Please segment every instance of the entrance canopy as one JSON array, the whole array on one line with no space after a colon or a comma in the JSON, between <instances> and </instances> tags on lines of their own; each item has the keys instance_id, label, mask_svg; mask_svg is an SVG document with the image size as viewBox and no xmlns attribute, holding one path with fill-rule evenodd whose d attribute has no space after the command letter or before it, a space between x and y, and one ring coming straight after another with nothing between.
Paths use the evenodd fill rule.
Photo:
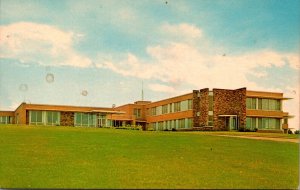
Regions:
<instances>
[{"instance_id":1,"label":"entrance canopy","mask_svg":"<svg viewBox=\"0 0 300 190\"><path fill-rule=\"evenodd\" d=\"M237 117L237 115L218 115L218 117Z\"/></svg>"}]
</instances>

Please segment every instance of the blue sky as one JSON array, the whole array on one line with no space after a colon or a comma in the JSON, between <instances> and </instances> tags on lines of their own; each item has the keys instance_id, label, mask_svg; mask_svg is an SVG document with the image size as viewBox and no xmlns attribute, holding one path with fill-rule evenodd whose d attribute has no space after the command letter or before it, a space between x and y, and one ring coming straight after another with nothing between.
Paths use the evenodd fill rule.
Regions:
<instances>
[{"instance_id":1,"label":"blue sky","mask_svg":"<svg viewBox=\"0 0 300 190\"><path fill-rule=\"evenodd\" d=\"M141 87L144 82L145 99L153 101L189 92L193 89L210 88L235 88L246 87L251 90L259 90L284 92L286 96L295 98L285 104L285 109L295 116L294 124L298 123L299 111L299 59L300 25L299 0L251 0L219 1L197 0L181 1L177 0L153 1L62 1L58 0L48 1L17 1L1 0L0 59L0 110L14 110L23 100L33 103L98 106L120 105L141 99ZM54 74L54 82L46 82L46 74ZM28 86L27 90L19 90L22 83ZM81 94L85 89L89 93L85 96Z\"/></svg>"}]
</instances>

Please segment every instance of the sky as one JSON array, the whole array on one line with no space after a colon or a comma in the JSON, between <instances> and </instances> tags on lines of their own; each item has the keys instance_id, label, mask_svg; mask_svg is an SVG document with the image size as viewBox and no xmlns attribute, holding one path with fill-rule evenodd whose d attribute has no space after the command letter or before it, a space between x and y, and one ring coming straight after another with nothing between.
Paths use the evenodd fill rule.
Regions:
<instances>
[{"instance_id":1,"label":"sky","mask_svg":"<svg viewBox=\"0 0 300 190\"><path fill-rule=\"evenodd\" d=\"M142 99L141 93L143 85L144 93L144 100L154 101L190 92L194 89L213 88L235 89L245 87L249 90L280 92L293 100L284 101L284 110L295 116L290 122L290 127L299 128L299 83L300 23L300 0L188 0L184 1L176 0L129 0L110 1L104 0L67 1L59 0L44 1L36 0L32 1L0 0L0 110L15 110L21 102L44 104L54 104L103 107L110 107L114 104L118 106Z\"/></svg>"}]
</instances>

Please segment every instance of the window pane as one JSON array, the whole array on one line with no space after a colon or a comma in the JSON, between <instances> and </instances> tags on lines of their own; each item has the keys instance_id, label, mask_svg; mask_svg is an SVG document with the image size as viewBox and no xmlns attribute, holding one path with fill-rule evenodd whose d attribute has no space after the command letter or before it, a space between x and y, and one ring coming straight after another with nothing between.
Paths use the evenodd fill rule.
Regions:
<instances>
[{"instance_id":1,"label":"window pane","mask_svg":"<svg viewBox=\"0 0 300 190\"><path fill-rule=\"evenodd\" d=\"M185 100L180 102L181 111L185 111L188 110L188 100Z\"/></svg>"},{"instance_id":2,"label":"window pane","mask_svg":"<svg viewBox=\"0 0 300 190\"><path fill-rule=\"evenodd\" d=\"M281 104L280 100L276 100L276 110L281 110Z\"/></svg>"},{"instance_id":3,"label":"window pane","mask_svg":"<svg viewBox=\"0 0 300 190\"><path fill-rule=\"evenodd\" d=\"M42 123L42 111L37 111L36 114L36 122L38 123Z\"/></svg>"},{"instance_id":4,"label":"window pane","mask_svg":"<svg viewBox=\"0 0 300 190\"><path fill-rule=\"evenodd\" d=\"M252 98L252 102L251 109L256 109L256 98Z\"/></svg>"},{"instance_id":5,"label":"window pane","mask_svg":"<svg viewBox=\"0 0 300 190\"><path fill-rule=\"evenodd\" d=\"M262 109L264 110L268 110L268 99L262 99Z\"/></svg>"},{"instance_id":6,"label":"window pane","mask_svg":"<svg viewBox=\"0 0 300 190\"><path fill-rule=\"evenodd\" d=\"M88 123L88 114L84 113L82 113L82 125L86 125L87 127Z\"/></svg>"},{"instance_id":7,"label":"window pane","mask_svg":"<svg viewBox=\"0 0 300 190\"><path fill-rule=\"evenodd\" d=\"M272 99L270 99L269 102L269 110L275 110L276 108L276 100Z\"/></svg>"},{"instance_id":8,"label":"window pane","mask_svg":"<svg viewBox=\"0 0 300 190\"><path fill-rule=\"evenodd\" d=\"M53 123L52 118L52 113L54 112L48 112L50 111L46 112L47 118L47 122L46 123L48 124L52 124Z\"/></svg>"},{"instance_id":9,"label":"window pane","mask_svg":"<svg viewBox=\"0 0 300 190\"><path fill-rule=\"evenodd\" d=\"M75 113L75 125L81 125L81 115L83 114L79 113Z\"/></svg>"},{"instance_id":10,"label":"window pane","mask_svg":"<svg viewBox=\"0 0 300 190\"><path fill-rule=\"evenodd\" d=\"M193 103L192 99L189 99L188 102L188 108L189 110L192 109L192 101Z\"/></svg>"},{"instance_id":11,"label":"window pane","mask_svg":"<svg viewBox=\"0 0 300 190\"><path fill-rule=\"evenodd\" d=\"M268 122L268 118L262 118L262 129L268 129L268 125L269 127Z\"/></svg>"},{"instance_id":12,"label":"window pane","mask_svg":"<svg viewBox=\"0 0 300 190\"><path fill-rule=\"evenodd\" d=\"M251 129L251 123L252 121L250 117L247 117L246 120L246 127L247 129Z\"/></svg>"},{"instance_id":13,"label":"window pane","mask_svg":"<svg viewBox=\"0 0 300 190\"><path fill-rule=\"evenodd\" d=\"M260 109L261 111L262 107L262 99L260 97L258 100L258 109Z\"/></svg>"},{"instance_id":14,"label":"window pane","mask_svg":"<svg viewBox=\"0 0 300 190\"><path fill-rule=\"evenodd\" d=\"M251 122L252 126L251 125L252 128L250 129L254 129L257 128L256 123L256 118L254 116L252 119L252 124Z\"/></svg>"},{"instance_id":15,"label":"window pane","mask_svg":"<svg viewBox=\"0 0 300 190\"><path fill-rule=\"evenodd\" d=\"M246 107L247 109L251 109L251 104L252 106L251 101L252 99L251 98L247 98L246 101Z\"/></svg>"},{"instance_id":16,"label":"window pane","mask_svg":"<svg viewBox=\"0 0 300 190\"><path fill-rule=\"evenodd\" d=\"M36 111L30 111L30 121L31 123L35 123L36 121Z\"/></svg>"},{"instance_id":17,"label":"window pane","mask_svg":"<svg viewBox=\"0 0 300 190\"><path fill-rule=\"evenodd\" d=\"M258 128L261 129L262 129L262 118L258 118Z\"/></svg>"}]
</instances>

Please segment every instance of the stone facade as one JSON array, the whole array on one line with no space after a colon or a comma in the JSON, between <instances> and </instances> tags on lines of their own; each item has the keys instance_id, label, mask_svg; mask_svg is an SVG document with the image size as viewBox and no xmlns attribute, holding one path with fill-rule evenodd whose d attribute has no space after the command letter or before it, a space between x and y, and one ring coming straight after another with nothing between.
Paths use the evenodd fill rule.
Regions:
<instances>
[{"instance_id":1,"label":"stone facade","mask_svg":"<svg viewBox=\"0 0 300 190\"><path fill-rule=\"evenodd\" d=\"M200 91L196 90L193 90L193 127L200 127L200 115L199 115L200 113ZM197 114L198 112L199 114Z\"/></svg>"},{"instance_id":2,"label":"stone facade","mask_svg":"<svg viewBox=\"0 0 300 190\"><path fill-rule=\"evenodd\" d=\"M203 89L201 89L200 92L200 119L199 123L200 127L202 127L207 126L208 122L208 118L209 104L209 97L208 99L209 89L207 88Z\"/></svg>"},{"instance_id":3,"label":"stone facade","mask_svg":"<svg viewBox=\"0 0 300 190\"><path fill-rule=\"evenodd\" d=\"M60 125L65 126L74 126L74 112L61 112L60 117Z\"/></svg>"},{"instance_id":4,"label":"stone facade","mask_svg":"<svg viewBox=\"0 0 300 190\"><path fill-rule=\"evenodd\" d=\"M233 90L217 89L213 89L214 104L213 108L214 122L214 129L217 130L228 130L225 125L225 118L223 117L219 117L219 115L237 115L238 117L239 128L244 128L246 123L246 88L240 88L242 89Z\"/></svg>"}]
</instances>

